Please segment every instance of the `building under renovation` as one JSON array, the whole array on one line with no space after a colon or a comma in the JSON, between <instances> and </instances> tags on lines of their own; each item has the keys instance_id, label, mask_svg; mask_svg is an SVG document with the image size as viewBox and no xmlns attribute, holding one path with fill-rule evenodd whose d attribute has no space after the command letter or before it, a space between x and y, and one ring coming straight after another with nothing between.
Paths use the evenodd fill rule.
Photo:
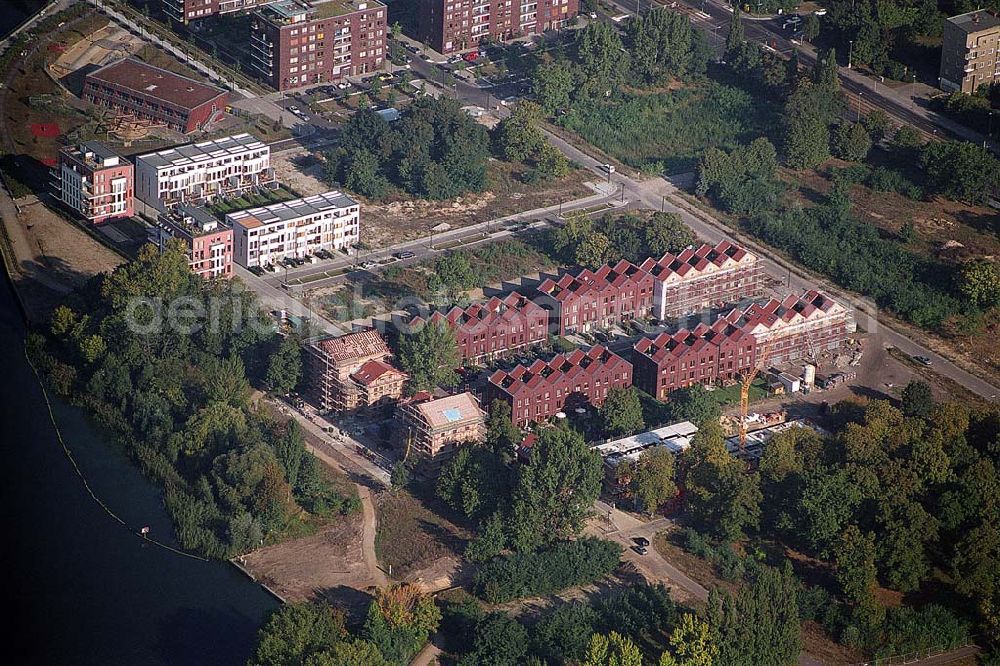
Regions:
<instances>
[{"instance_id":1,"label":"building under renovation","mask_svg":"<svg viewBox=\"0 0 1000 666\"><path fill-rule=\"evenodd\" d=\"M392 353L384 339L375 328L368 328L341 336L321 339L306 345L305 377L307 386L307 396L322 410L346 411L373 406L381 402L398 400L402 395L407 375L390 364Z\"/></svg>"}]
</instances>

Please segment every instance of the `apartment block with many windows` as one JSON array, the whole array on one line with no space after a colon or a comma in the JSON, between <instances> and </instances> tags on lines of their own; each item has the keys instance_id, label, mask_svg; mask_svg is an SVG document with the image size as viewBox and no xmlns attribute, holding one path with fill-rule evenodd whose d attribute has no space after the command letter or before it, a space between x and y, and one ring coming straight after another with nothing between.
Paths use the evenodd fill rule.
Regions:
<instances>
[{"instance_id":1,"label":"apartment block with many windows","mask_svg":"<svg viewBox=\"0 0 1000 666\"><path fill-rule=\"evenodd\" d=\"M579 13L579 0L420 0L422 4L418 19L419 38L441 54L477 48L483 39L504 41L519 37L560 29Z\"/></svg>"},{"instance_id":2,"label":"apartment block with many windows","mask_svg":"<svg viewBox=\"0 0 1000 666\"><path fill-rule=\"evenodd\" d=\"M175 209L162 213L158 216L156 224L151 226L149 239L162 250L170 238L178 239L185 244L192 272L206 279L232 277L233 239L232 229L221 222L209 211L203 208L182 204Z\"/></svg>"},{"instance_id":3,"label":"apartment block with many windows","mask_svg":"<svg viewBox=\"0 0 1000 666\"><path fill-rule=\"evenodd\" d=\"M259 5L264 4L273 0L161 0L164 13L172 20L186 24L192 21L215 15L247 10Z\"/></svg>"},{"instance_id":4,"label":"apartment block with many windows","mask_svg":"<svg viewBox=\"0 0 1000 666\"><path fill-rule=\"evenodd\" d=\"M306 258L319 250L336 251L348 248L359 240L360 215L358 202L337 190L317 195L231 213L226 216L227 222L233 227L235 243L235 261L243 267L266 267L287 258Z\"/></svg>"},{"instance_id":5,"label":"apartment block with many windows","mask_svg":"<svg viewBox=\"0 0 1000 666\"><path fill-rule=\"evenodd\" d=\"M254 72L278 90L287 90L315 83L340 80L349 76L360 76L377 71L384 66L387 34L387 7L376 0L329 0L308 2L304 0L279 0L260 7L253 12L250 41L251 65Z\"/></svg>"},{"instance_id":6,"label":"apartment block with many windows","mask_svg":"<svg viewBox=\"0 0 1000 666\"><path fill-rule=\"evenodd\" d=\"M52 184L57 198L70 208L92 223L100 223L111 219L133 216L133 197L134 169L132 163L100 142L92 141L75 146L69 146L60 150L57 167L52 171Z\"/></svg>"},{"instance_id":7,"label":"apartment block with many windows","mask_svg":"<svg viewBox=\"0 0 1000 666\"><path fill-rule=\"evenodd\" d=\"M586 405L600 406L607 397L609 390L614 387L626 388L632 385L632 364L602 346L598 345L586 351L580 349L557 355L550 361L537 360L530 365L519 365L510 371L496 370L489 378L484 394L488 405L498 398L510 404L513 424L523 428L532 422L541 422L561 411Z\"/></svg>"},{"instance_id":8,"label":"apartment block with many windows","mask_svg":"<svg viewBox=\"0 0 1000 666\"><path fill-rule=\"evenodd\" d=\"M251 135L244 133L209 141L185 145L136 157L136 195L146 205L162 211L181 203L203 204L219 197L235 196L248 189L259 187L277 187L276 175L270 165L270 148Z\"/></svg>"},{"instance_id":9,"label":"apartment block with many windows","mask_svg":"<svg viewBox=\"0 0 1000 666\"><path fill-rule=\"evenodd\" d=\"M942 89L948 91L959 91L970 94L976 92L981 85L988 85L1000 80L1000 19L987 11L974 11L949 18L943 22L942 47L940 69L940 84Z\"/></svg>"}]
</instances>

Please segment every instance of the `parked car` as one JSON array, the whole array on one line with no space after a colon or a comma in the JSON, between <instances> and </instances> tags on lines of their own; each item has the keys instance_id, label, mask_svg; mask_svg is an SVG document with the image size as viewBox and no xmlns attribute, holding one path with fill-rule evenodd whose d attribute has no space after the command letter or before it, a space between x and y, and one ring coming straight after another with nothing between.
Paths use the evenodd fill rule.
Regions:
<instances>
[{"instance_id":1,"label":"parked car","mask_svg":"<svg viewBox=\"0 0 1000 666\"><path fill-rule=\"evenodd\" d=\"M798 15L791 15L786 17L782 25L782 29L798 28L802 21L802 17Z\"/></svg>"},{"instance_id":2,"label":"parked car","mask_svg":"<svg viewBox=\"0 0 1000 666\"><path fill-rule=\"evenodd\" d=\"M635 537L633 540L636 544L642 547L647 547L650 545L650 541L647 538L639 536L641 537Z\"/></svg>"},{"instance_id":3,"label":"parked car","mask_svg":"<svg viewBox=\"0 0 1000 666\"><path fill-rule=\"evenodd\" d=\"M394 254L396 258L401 260L413 258L415 255L415 253L411 251L402 251Z\"/></svg>"},{"instance_id":4,"label":"parked car","mask_svg":"<svg viewBox=\"0 0 1000 666\"><path fill-rule=\"evenodd\" d=\"M616 172L616 167L611 164L602 164L600 167L601 171L606 172L604 173L612 174Z\"/></svg>"},{"instance_id":5,"label":"parked car","mask_svg":"<svg viewBox=\"0 0 1000 666\"><path fill-rule=\"evenodd\" d=\"M640 555L644 555L648 553L648 551L647 547L637 545L632 547L632 548L636 553Z\"/></svg>"},{"instance_id":6,"label":"parked car","mask_svg":"<svg viewBox=\"0 0 1000 666\"><path fill-rule=\"evenodd\" d=\"M341 82L336 85L337 89L342 90L346 90L350 88L351 84L347 82Z\"/></svg>"},{"instance_id":7,"label":"parked car","mask_svg":"<svg viewBox=\"0 0 1000 666\"><path fill-rule=\"evenodd\" d=\"M470 51L462 56L463 59L468 62L474 62L478 59L480 55L478 51Z\"/></svg>"},{"instance_id":8,"label":"parked car","mask_svg":"<svg viewBox=\"0 0 1000 666\"><path fill-rule=\"evenodd\" d=\"M934 363L930 358L922 355L917 355L912 358L918 362L926 366L930 366Z\"/></svg>"},{"instance_id":9,"label":"parked car","mask_svg":"<svg viewBox=\"0 0 1000 666\"><path fill-rule=\"evenodd\" d=\"M825 8L818 8L813 12L817 17L821 17L826 15L827 13L827 9Z\"/></svg>"}]
</instances>

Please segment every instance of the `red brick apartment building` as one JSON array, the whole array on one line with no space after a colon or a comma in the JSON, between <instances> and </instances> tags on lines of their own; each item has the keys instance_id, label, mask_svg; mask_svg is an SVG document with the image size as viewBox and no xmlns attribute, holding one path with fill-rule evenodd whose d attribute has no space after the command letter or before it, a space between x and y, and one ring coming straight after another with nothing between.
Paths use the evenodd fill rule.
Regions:
<instances>
[{"instance_id":1,"label":"red brick apartment building","mask_svg":"<svg viewBox=\"0 0 1000 666\"><path fill-rule=\"evenodd\" d=\"M388 362L391 357L391 351L384 339L375 328L367 328L341 336L322 339L306 345L305 377L308 395L320 409L344 411L371 406L381 401L396 400L401 397L407 375L396 369Z\"/></svg>"},{"instance_id":2,"label":"red brick apartment building","mask_svg":"<svg viewBox=\"0 0 1000 666\"><path fill-rule=\"evenodd\" d=\"M156 225L151 227L150 240L162 250L169 238L180 239L186 246L192 272L204 278L228 278L232 276L233 245L233 229L223 224L211 213L205 209L181 203L176 210L160 213Z\"/></svg>"},{"instance_id":3,"label":"red brick apartment building","mask_svg":"<svg viewBox=\"0 0 1000 666\"><path fill-rule=\"evenodd\" d=\"M696 248L686 249L676 255L668 253L659 260L647 259L639 267L654 277L654 302L653 315L658 319L674 318L715 307L737 302L741 299L757 297L762 293L763 270L758 257L725 240L714 246L706 244Z\"/></svg>"},{"instance_id":4,"label":"red brick apartment building","mask_svg":"<svg viewBox=\"0 0 1000 666\"><path fill-rule=\"evenodd\" d=\"M850 312L843 306L816 290L807 290L801 296L790 295L783 300L772 299L762 304L753 304L743 310L736 309L724 316L725 320L753 335L757 342L758 354L763 354L762 365L769 366L819 354L823 351L837 348L856 331L856 324Z\"/></svg>"},{"instance_id":5,"label":"red brick apartment building","mask_svg":"<svg viewBox=\"0 0 1000 666\"><path fill-rule=\"evenodd\" d=\"M160 0L165 14L174 21L186 24L193 20L197 20L218 14L234 12L249 9L273 0Z\"/></svg>"},{"instance_id":6,"label":"red brick apartment building","mask_svg":"<svg viewBox=\"0 0 1000 666\"><path fill-rule=\"evenodd\" d=\"M634 385L657 399L664 400L671 391L698 383L703 384L736 379L737 375L753 367L756 360L756 340L752 334L721 317L711 326L700 324L694 329L682 329L673 334L662 333L654 338L643 338L636 343L632 357Z\"/></svg>"},{"instance_id":7,"label":"red brick apartment building","mask_svg":"<svg viewBox=\"0 0 1000 666\"><path fill-rule=\"evenodd\" d=\"M654 286L652 274L623 259L614 266L606 265L595 271L585 269L575 274L567 273L555 280L548 278L537 287L537 291L546 297L547 304L551 309L551 315L559 335L598 328L604 328L630 319L650 316L653 306Z\"/></svg>"},{"instance_id":8,"label":"red brick apartment building","mask_svg":"<svg viewBox=\"0 0 1000 666\"><path fill-rule=\"evenodd\" d=\"M483 364L512 351L546 342L548 334L548 311L516 291L503 297L494 297L484 303L474 304L464 308L454 307L444 313L436 311L425 320L436 324L444 323L454 329L462 359L477 364ZM424 318L416 317L410 321L410 326L418 326L425 322Z\"/></svg>"},{"instance_id":9,"label":"red brick apartment building","mask_svg":"<svg viewBox=\"0 0 1000 666\"><path fill-rule=\"evenodd\" d=\"M359 76L379 70L385 61L387 30L387 8L376 0L331 0L307 2L303 0L279 0L254 9L251 27L251 68L277 90L286 90L320 82L335 81L351 76Z\"/></svg>"},{"instance_id":10,"label":"red brick apartment building","mask_svg":"<svg viewBox=\"0 0 1000 666\"><path fill-rule=\"evenodd\" d=\"M498 370L490 376L485 391L486 405L497 399L505 400L510 406L514 425L525 427L531 422L541 422L567 407L574 407L586 402L599 407L604 401L611 387L628 387L632 385L632 364L602 346L598 345L585 352L580 349L556 356L548 362L537 360L529 366L520 365L509 371Z\"/></svg>"},{"instance_id":11,"label":"red brick apartment building","mask_svg":"<svg viewBox=\"0 0 1000 666\"><path fill-rule=\"evenodd\" d=\"M85 76L82 98L90 102L112 109L153 125L161 125L185 134L204 128L211 122L223 118L229 93L220 89L142 62L133 58L126 58L104 66Z\"/></svg>"},{"instance_id":12,"label":"red brick apartment building","mask_svg":"<svg viewBox=\"0 0 1000 666\"><path fill-rule=\"evenodd\" d=\"M133 216L134 168L132 163L100 142L93 141L74 146L69 146L60 150L58 165L52 172L52 182L57 199L95 225L108 220Z\"/></svg>"},{"instance_id":13,"label":"red brick apartment building","mask_svg":"<svg viewBox=\"0 0 1000 666\"><path fill-rule=\"evenodd\" d=\"M441 54L476 48L485 37L501 41L561 28L579 13L579 0L418 0L422 3L418 19L419 38Z\"/></svg>"}]
</instances>

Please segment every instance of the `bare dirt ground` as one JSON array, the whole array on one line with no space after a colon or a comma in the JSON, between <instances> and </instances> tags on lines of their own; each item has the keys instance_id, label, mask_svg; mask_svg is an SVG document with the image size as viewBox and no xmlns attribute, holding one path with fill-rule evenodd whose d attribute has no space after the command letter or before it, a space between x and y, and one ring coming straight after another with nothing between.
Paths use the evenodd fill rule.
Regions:
<instances>
[{"instance_id":1,"label":"bare dirt ground","mask_svg":"<svg viewBox=\"0 0 1000 666\"><path fill-rule=\"evenodd\" d=\"M309 600L325 599L338 606L356 611L367 603L367 596L363 591L375 585L364 560L362 548L363 518L360 513L337 521L313 535L260 549L245 556L242 563L256 578L289 602Z\"/></svg>"},{"instance_id":2,"label":"bare dirt ground","mask_svg":"<svg viewBox=\"0 0 1000 666\"><path fill-rule=\"evenodd\" d=\"M275 170L278 181L295 191L302 196L309 196L322 193L331 190L331 186L323 182L323 164L309 154L293 153L271 153L271 165ZM365 221L362 226L367 223L367 208L365 214Z\"/></svg>"}]
</instances>

